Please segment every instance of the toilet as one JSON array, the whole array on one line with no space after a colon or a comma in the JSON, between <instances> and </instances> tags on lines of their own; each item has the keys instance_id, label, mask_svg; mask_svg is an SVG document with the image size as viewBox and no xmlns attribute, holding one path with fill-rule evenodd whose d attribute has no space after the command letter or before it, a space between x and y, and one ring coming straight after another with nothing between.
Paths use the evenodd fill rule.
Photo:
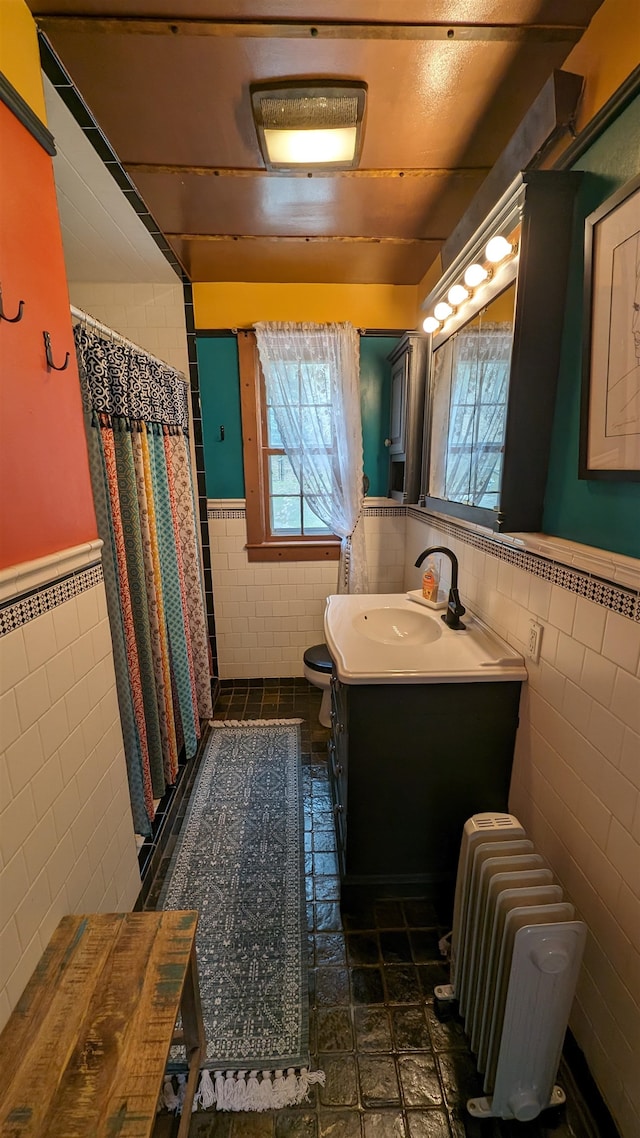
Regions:
<instances>
[{"instance_id":1,"label":"toilet","mask_svg":"<svg viewBox=\"0 0 640 1138\"><path fill-rule=\"evenodd\" d=\"M330 686L333 663L327 645L323 643L314 645L306 650L303 657L304 675L308 682L321 689L323 693L319 716L320 723L326 727L331 727L330 714Z\"/></svg>"}]
</instances>

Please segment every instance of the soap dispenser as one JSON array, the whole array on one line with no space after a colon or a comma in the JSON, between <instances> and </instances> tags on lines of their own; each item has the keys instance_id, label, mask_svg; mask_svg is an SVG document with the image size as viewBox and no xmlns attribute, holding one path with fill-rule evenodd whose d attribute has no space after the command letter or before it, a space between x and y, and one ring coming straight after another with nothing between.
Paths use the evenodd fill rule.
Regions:
<instances>
[{"instance_id":1,"label":"soap dispenser","mask_svg":"<svg viewBox=\"0 0 640 1138\"><path fill-rule=\"evenodd\" d=\"M434 562L430 559L427 563L422 579L422 595L424 599L433 603L437 602L439 583L439 576Z\"/></svg>"}]
</instances>

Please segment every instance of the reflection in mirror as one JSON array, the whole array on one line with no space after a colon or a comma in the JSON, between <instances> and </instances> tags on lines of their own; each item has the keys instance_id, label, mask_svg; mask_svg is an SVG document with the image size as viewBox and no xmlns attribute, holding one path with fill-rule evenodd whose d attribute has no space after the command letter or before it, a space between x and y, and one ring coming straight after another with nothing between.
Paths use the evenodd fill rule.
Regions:
<instances>
[{"instance_id":1,"label":"reflection in mirror","mask_svg":"<svg viewBox=\"0 0 640 1138\"><path fill-rule=\"evenodd\" d=\"M515 301L515 283L434 351L431 391L431 439L429 469L429 493L432 497L496 510L499 505Z\"/></svg>"}]
</instances>

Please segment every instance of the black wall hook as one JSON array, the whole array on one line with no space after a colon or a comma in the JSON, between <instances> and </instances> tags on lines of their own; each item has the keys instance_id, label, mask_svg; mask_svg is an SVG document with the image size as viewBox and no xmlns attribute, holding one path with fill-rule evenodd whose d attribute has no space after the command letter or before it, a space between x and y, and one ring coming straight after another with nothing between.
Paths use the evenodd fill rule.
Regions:
<instances>
[{"instance_id":1,"label":"black wall hook","mask_svg":"<svg viewBox=\"0 0 640 1138\"><path fill-rule=\"evenodd\" d=\"M19 301L17 314L14 317L10 317L5 314L3 306L2 293L2 289L0 285L0 320L4 319L6 321L12 323L17 323L22 319L24 307L24 300Z\"/></svg>"},{"instance_id":2,"label":"black wall hook","mask_svg":"<svg viewBox=\"0 0 640 1138\"><path fill-rule=\"evenodd\" d=\"M53 361L51 349L51 341L50 334L44 330L43 335L45 347L46 359L48 368L58 371L64 371L68 366L70 358L70 352L66 352L64 361L62 365L56 365Z\"/></svg>"}]
</instances>

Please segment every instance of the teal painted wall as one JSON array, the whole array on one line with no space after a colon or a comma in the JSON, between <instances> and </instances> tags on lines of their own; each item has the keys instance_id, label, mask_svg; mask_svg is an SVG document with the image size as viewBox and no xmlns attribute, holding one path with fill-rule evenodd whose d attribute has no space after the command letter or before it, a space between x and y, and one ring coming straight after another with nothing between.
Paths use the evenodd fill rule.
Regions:
<instances>
[{"instance_id":1,"label":"teal painted wall","mask_svg":"<svg viewBox=\"0 0 640 1138\"><path fill-rule=\"evenodd\" d=\"M579 160L573 168L585 171L585 177L578 196L567 297L562 354L545 502L543 528L546 533L631 556L640 557L640 483L582 480L578 479L578 457L582 363L583 312L582 307L584 219L616 190L640 172L640 96L638 96Z\"/></svg>"},{"instance_id":2,"label":"teal painted wall","mask_svg":"<svg viewBox=\"0 0 640 1138\"><path fill-rule=\"evenodd\" d=\"M360 338L360 374L364 464L364 471L370 482L368 494L372 497L386 497L388 492L389 457L384 442L389 432L390 397L391 393L391 369L387 357L398 342L398 337L383 337L365 336Z\"/></svg>"},{"instance_id":3,"label":"teal painted wall","mask_svg":"<svg viewBox=\"0 0 640 1138\"><path fill-rule=\"evenodd\" d=\"M197 336L207 496L211 498L241 498L245 496L243 465L238 356L235 336ZM386 496L388 479L388 454L383 442L388 433L390 398L390 366L386 357L398 341L395 337L365 337L360 340L361 397L363 428L364 469L370 480L369 496ZM225 427L225 440L220 442L220 425Z\"/></svg>"},{"instance_id":4,"label":"teal painted wall","mask_svg":"<svg viewBox=\"0 0 640 1138\"><path fill-rule=\"evenodd\" d=\"M197 337L197 347L201 400L205 469L207 496L211 498L245 498L243 466L238 354L236 337L230 334L223 337ZM224 426L224 441L220 441L220 426Z\"/></svg>"}]
</instances>

